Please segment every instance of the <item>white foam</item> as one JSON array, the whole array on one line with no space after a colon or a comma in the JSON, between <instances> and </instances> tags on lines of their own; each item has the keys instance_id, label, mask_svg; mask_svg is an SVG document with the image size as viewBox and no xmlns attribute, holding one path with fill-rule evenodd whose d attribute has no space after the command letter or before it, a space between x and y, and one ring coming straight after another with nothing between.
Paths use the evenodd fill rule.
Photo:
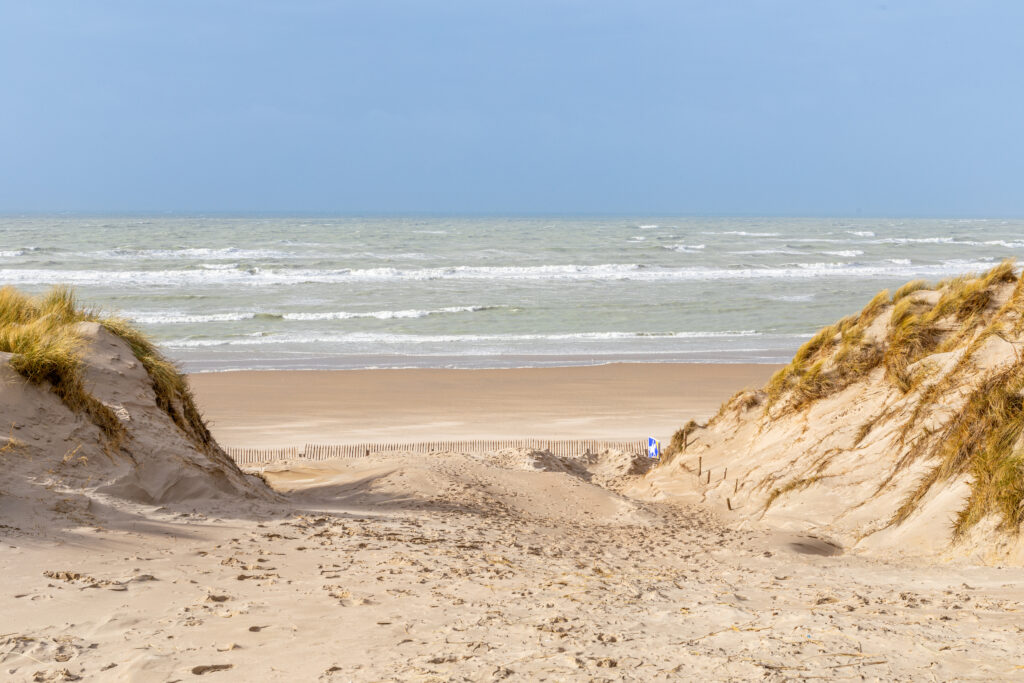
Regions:
<instances>
[{"instance_id":1,"label":"white foam","mask_svg":"<svg viewBox=\"0 0 1024 683\"><path fill-rule=\"evenodd\" d=\"M860 231L848 230L847 233L855 236L862 237L874 237L875 233L871 231Z\"/></svg>"},{"instance_id":2,"label":"white foam","mask_svg":"<svg viewBox=\"0 0 1024 683\"><path fill-rule=\"evenodd\" d=\"M864 255L865 252L858 250L842 250L838 251L825 251L821 252L822 254L836 256L846 258L851 258Z\"/></svg>"},{"instance_id":3,"label":"white foam","mask_svg":"<svg viewBox=\"0 0 1024 683\"><path fill-rule=\"evenodd\" d=\"M871 263L797 263L778 266L726 268L698 266L675 268L628 264L513 266L455 266L447 268L402 269L390 267L386 268L319 270L305 269L263 269L259 268L220 270L201 269L112 271L100 270L0 269L0 281L11 284L67 284L119 287L212 287L226 285L260 287L287 286L308 283L329 284L443 280L491 281L623 281L668 282L774 279L801 279L828 276L856 278L915 277L941 276L986 267L992 259L972 261L954 260L933 264L919 264L910 269L892 267L909 264L905 259Z\"/></svg>"},{"instance_id":4,"label":"white foam","mask_svg":"<svg viewBox=\"0 0 1024 683\"><path fill-rule=\"evenodd\" d=\"M650 333L620 332L595 332L552 334L474 334L420 335L389 333L357 332L338 334L279 334L275 335L257 334L226 339L181 339L164 342L165 346L176 348L193 348L223 346L243 346L285 344L351 343L380 344L419 344L458 343L544 341L595 341L654 338L711 339L762 336L754 330L737 331Z\"/></svg>"},{"instance_id":5,"label":"white foam","mask_svg":"<svg viewBox=\"0 0 1024 683\"><path fill-rule=\"evenodd\" d=\"M499 308L495 306L460 306L435 309L422 309L388 310L364 312L339 311L335 312L308 312L286 313L250 312L236 312L201 314L190 314L179 312L128 312L123 315L134 322L145 324L186 324L251 320L258 317L277 318L284 320L307 321L361 319L371 318L384 320L393 319L418 318L449 313L474 312Z\"/></svg>"},{"instance_id":6,"label":"white foam","mask_svg":"<svg viewBox=\"0 0 1024 683\"><path fill-rule=\"evenodd\" d=\"M1007 248L1014 248L1012 249L1024 248L1024 241L1017 241L993 240L992 240L979 243L986 246L1001 246Z\"/></svg>"},{"instance_id":7,"label":"white foam","mask_svg":"<svg viewBox=\"0 0 1024 683\"><path fill-rule=\"evenodd\" d=\"M701 233L708 235L732 235L739 236L762 237L779 237L781 233L773 232L753 232L732 230L730 231L722 231L718 232L712 231L708 231Z\"/></svg>"},{"instance_id":8,"label":"white foam","mask_svg":"<svg viewBox=\"0 0 1024 683\"><path fill-rule=\"evenodd\" d=\"M499 308L494 306L459 306L428 310L416 309L375 311L371 312L320 312L298 313L286 313L282 315L283 319L301 321L334 320L369 318L385 320L393 319L420 318L435 315L449 313L474 312L491 309Z\"/></svg>"},{"instance_id":9,"label":"white foam","mask_svg":"<svg viewBox=\"0 0 1024 683\"><path fill-rule=\"evenodd\" d=\"M958 242L952 237L934 237L920 238L898 237L876 239L872 243L879 244L956 244L958 243L970 245L973 243L967 242Z\"/></svg>"},{"instance_id":10,"label":"white foam","mask_svg":"<svg viewBox=\"0 0 1024 683\"><path fill-rule=\"evenodd\" d=\"M94 252L86 252L80 255L91 258L130 260L197 260L206 259L211 260L234 259L253 260L302 258L303 255L276 250L264 249L245 249L233 247L214 248L208 247L190 248L150 249L119 248Z\"/></svg>"},{"instance_id":11,"label":"white foam","mask_svg":"<svg viewBox=\"0 0 1024 683\"><path fill-rule=\"evenodd\" d=\"M219 313L207 314L189 314L178 312L123 312L122 316L133 322L144 324L174 324L193 323L226 322L247 320L255 318L256 313L248 312Z\"/></svg>"},{"instance_id":12,"label":"white foam","mask_svg":"<svg viewBox=\"0 0 1024 683\"><path fill-rule=\"evenodd\" d=\"M747 255L751 256L768 255L801 255L805 253L797 250L781 249L758 249L760 250L738 251L727 252L734 255Z\"/></svg>"}]
</instances>

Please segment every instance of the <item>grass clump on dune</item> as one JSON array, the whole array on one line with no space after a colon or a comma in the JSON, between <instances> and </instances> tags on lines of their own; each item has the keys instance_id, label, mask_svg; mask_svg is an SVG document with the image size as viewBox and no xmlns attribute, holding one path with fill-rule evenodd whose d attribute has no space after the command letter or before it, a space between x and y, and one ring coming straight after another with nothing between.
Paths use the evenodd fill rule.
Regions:
<instances>
[{"instance_id":1,"label":"grass clump on dune","mask_svg":"<svg viewBox=\"0 0 1024 683\"><path fill-rule=\"evenodd\" d=\"M34 384L49 384L54 392L71 411L87 414L113 444L118 444L125 431L112 410L87 392L83 384L81 353L85 342L73 327L77 317L72 308L73 298L68 290L56 289L41 298L30 297L10 287L0 288L0 351L14 354L10 360L10 367Z\"/></svg>"},{"instance_id":2,"label":"grass clump on dune","mask_svg":"<svg viewBox=\"0 0 1024 683\"><path fill-rule=\"evenodd\" d=\"M798 409L814 401L842 390L881 363L883 351L879 344L866 338L865 332L890 302L888 291L882 291L872 299L858 315L847 317L821 330L798 350L791 363L774 374L766 388L769 407L786 397L786 408Z\"/></svg>"},{"instance_id":3,"label":"grass clump on dune","mask_svg":"<svg viewBox=\"0 0 1024 683\"><path fill-rule=\"evenodd\" d=\"M196 441L204 446L212 443L213 439L195 404L190 388L184 376L172 362L165 358L148 338L123 318L109 317L98 320L107 330L124 340L130 347L149 375L152 382L158 406L170 415L176 424Z\"/></svg>"},{"instance_id":4,"label":"grass clump on dune","mask_svg":"<svg viewBox=\"0 0 1024 683\"><path fill-rule=\"evenodd\" d=\"M889 344L884 360L888 378L906 393L914 387L908 367L929 354L952 350L974 333L983 315L992 303L996 285L1017 281L1014 261L1006 260L980 277L967 277L955 278L940 284L941 296L934 306L915 298L903 298L894 309L891 322L892 330Z\"/></svg>"},{"instance_id":5,"label":"grass clump on dune","mask_svg":"<svg viewBox=\"0 0 1024 683\"><path fill-rule=\"evenodd\" d=\"M696 421L691 419L686 425L674 433L667 448L666 447L664 455L666 459L670 459L679 453L684 452L689 443L692 439L690 437L696 430L702 428Z\"/></svg>"},{"instance_id":6,"label":"grass clump on dune","mask_svg":"<svg viewBox=\"0 0 1024 683\"><path fill-rule=\"evenodd\" d=\"M0 288L0 350L14 354L10 361L11 367L32 383L48 385L72 411L87 414L115 444L122 437L124 428L111 409L87 392L83 383L82 355L86 342L76 327L80 322L96 322L128 344L149 375L158 405L197 443L204 446L212 444L212 438L196 408L186 380L173 364L164 357L146 336L122 318L102 316L97 310L81 307L71 289L64 287L56 287L40 297L29 296L11 287Z\"/></svg>"},{"instance_id":7,"label":"grass clump on dune","mask_svg":"<svg viewBox=\"0 0 1024 683\"><path fill-rule=\"evenodd\" d=\"M901 523L913 512L930 489L938 482L965 475L971 478L971 491L966 505L958 514L954 529L959 536L987 515L998 514L1003 529L1017 531L1024 520L1024 453L1021 442L1024 424L1024 361L1019 361L1010 368L987 379L974 390L961 410L946 428L931 455L940 461L921 481L896 512L890 523Z\"/></svg>"}]
</instances>

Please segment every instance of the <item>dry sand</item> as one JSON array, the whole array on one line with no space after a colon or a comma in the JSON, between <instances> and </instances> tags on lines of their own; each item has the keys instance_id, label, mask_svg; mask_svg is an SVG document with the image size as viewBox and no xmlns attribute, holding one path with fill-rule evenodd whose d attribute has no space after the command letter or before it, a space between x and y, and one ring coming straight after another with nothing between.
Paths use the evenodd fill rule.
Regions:
<instances>
[{"instance_id":1,"label":"dry sand","mask_svg":"<svg viewBox=\"0 0 1024 683\"><path fill-rule=\"evenodd\" d=\"M519 438L526 437L561 439L636 439L650 436L665 439L689 419L711 416L722 402L740 389L762 386L778 365L649 364L636 363L583 367L477 370L255 371L190 375L200 407L221 445L256 447L297 446L309 442L345 443Z\"/></svg>"},{"instance_id":2,"label":"dry sand","mask_svg":"<svg viewBox=\"0 0 1024 683\"><path fill-rule=\"evenodd\" d=\"M7 518L0 537L3 627L0 632L0 671L12 680L191 680L208 675L214 680L790 680L806 678L889 680L986 680L1019 678L1023 661L1020 570L899 563L844 556L814 537L724 526L704 505L634 501L616 492L629 480L626 458L572 464L519 451L487 455L385 456L270 468L265 476L288 494L282 502L195 502L157 508L104 499L60 527Z\"/></svg>"},{"instance_id":3,"label":"dry sand","mask_svg":"<svg viewBox=\"0 0 1024 683\"><path fill-rule=\"evenodd\" d=\"M88 358L90 379L105 400L127 411L130 457L104 455L92 426L68 413L52 395L7 373L0 389L0 409L19 424L17 446L0 454L0 679L19 681L91 680L178 681L408 680L789 680L807 678L890 680L986 680L1019 678L1024 666L1021 569L854 556L806 533L788 533L718 517L694 488L665 500L634 499L648 461L616 453L568 460L537 452L403 454L268 466L261 474L279 491L274 495L177 434L124 345L101 335ZM553 412L570 390L535 385L535 396ZM251 392L266 410L251 425L273 431L272 393ZM679 391L672 407L681 413L704 399ZM395 400L409 411L431 397L425 393ZM336 407L306 403L328 419ZM580 395L602 392L595 380ZM524 379L517 384L521 397L532 384Z\"/></svg>"}]
</instances>

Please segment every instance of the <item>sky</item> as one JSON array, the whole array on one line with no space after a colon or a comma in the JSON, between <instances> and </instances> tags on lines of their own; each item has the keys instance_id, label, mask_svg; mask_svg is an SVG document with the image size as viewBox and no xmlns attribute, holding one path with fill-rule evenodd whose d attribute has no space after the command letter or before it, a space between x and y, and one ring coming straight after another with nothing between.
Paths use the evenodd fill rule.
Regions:
<instances>
[{"instance_id":1,"label":"sky","mask_svg":"<svg viewBox=\"0 0 1024 683\"><path fill-rule=\"evenodd\" d=\"M1024 205L1024 3L1014 0L707 0L416 0L157 0L116 2L105 0L0 0L0 212L534 213L780 215L1023 216Z\"/></svg>"}]
</instances>

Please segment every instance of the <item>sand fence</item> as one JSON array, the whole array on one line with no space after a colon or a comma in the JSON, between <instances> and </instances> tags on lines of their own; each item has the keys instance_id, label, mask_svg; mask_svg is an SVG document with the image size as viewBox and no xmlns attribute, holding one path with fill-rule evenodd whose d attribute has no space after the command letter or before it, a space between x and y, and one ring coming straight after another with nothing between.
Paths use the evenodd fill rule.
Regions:
<instances>
[{"instance_id":1,"label":"sand fence","mask_svg":"<svg viewBox=\"0 0 1024 683\"><path fill-rule=\"evenodd\" d=\"M324 460L333 458L362 457L368 454L408 452L417 453L446 452L462 452L467 453L493 451L505 449L527 449L546 450L557 456L574 457L614 450L630 453L643 454L647 452L647 439L624 441L521 439L501 440L436 441L407 443L369 443L336 445L328 444L307 444L301 447L263 448L226 448L227 453L240 465L250 465L286 459Z\"/></svg>"}]
</instances>

